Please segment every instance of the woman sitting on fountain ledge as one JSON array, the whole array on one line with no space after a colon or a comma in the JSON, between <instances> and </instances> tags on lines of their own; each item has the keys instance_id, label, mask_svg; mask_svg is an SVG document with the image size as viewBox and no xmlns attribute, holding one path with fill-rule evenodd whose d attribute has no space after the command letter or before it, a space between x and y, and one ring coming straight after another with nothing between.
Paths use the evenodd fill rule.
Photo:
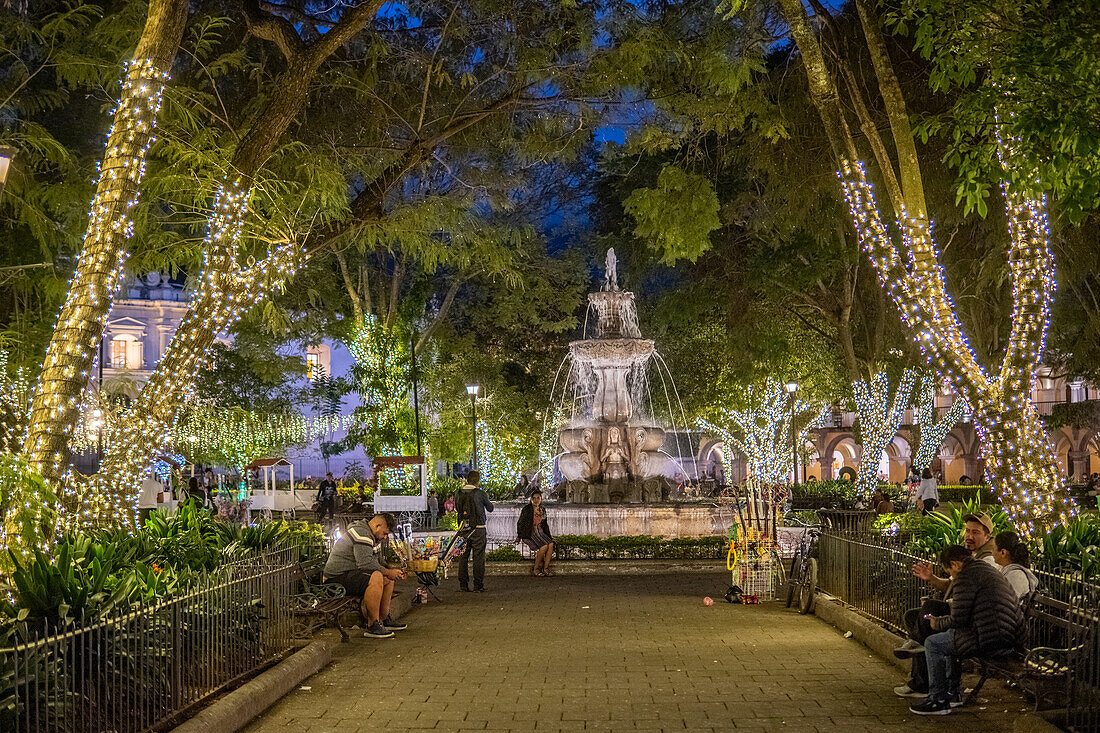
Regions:
<instances>
[{"instance_id":1,"label":"woman sitting on fountain ledge","mask_svg":"<svg viewBox=\"0 0 1100 733\"><path fill-rule=\"evenodd\" d=\"M532 575L542 577L553 574L550 570L550 564L553 553L553 540L546 517L545 509L542 503L542 494L540 489L536 488L531 493L529 503L522 509L517 522L517 538L525 542L535 554Z\"/></svg>"}]
</instances>

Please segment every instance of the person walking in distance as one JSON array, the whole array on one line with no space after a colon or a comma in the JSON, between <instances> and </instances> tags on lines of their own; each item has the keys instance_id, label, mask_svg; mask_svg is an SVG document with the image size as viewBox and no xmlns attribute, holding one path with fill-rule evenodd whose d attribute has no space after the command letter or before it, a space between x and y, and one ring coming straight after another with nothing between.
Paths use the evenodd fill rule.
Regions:
<instances>
[{"instance_id":1,"label":"person walking in distance","mask_svg":"<svg viewBox=\"0 0 1100 733\"><path fill-rule=\"evenodd\" d=\"M434 528L438 525L439 509L439 501L436 493L433 491L429 493L427 502L430 515L431 527Z\"/></svg>"},{"instance_id":2,"label":"person walking in distance","mask_svg":"<svg viewBox=\"0 0 1100 733\"><path fill-rule=\"evenodd\" d=\"M460 557L459 572L459 584L462 591L469 592L469 561L472 553L473 559L474 591L484 592L485 556L487 542L486 525L486 512L493 512L493 506L485 493L479 486L480 474L477 470L469 472L465 484L459 492L455 503L458 514L459 528L466 541L465 547Z\"/></svg>"},{"instance_id":3,"label":"person walking in distance","mask_svg":"<svg viewBox=\"0 0 1100 733\"><path fill-rule=\"evenodd\" d=\"M319 521L324 523L326 515L331 519L334 519L335 513L335 505L337 490L336 483L331 472L328 472L325 480L321 482L317 496L317 500L320 506Z\"/></svg>"}]
</instances>

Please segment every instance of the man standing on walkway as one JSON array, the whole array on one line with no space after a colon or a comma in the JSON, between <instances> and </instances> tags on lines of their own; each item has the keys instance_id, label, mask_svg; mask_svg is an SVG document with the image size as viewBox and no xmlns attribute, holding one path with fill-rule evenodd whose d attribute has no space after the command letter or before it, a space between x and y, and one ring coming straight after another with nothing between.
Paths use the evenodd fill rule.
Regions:
<instances>
[{"instance_id":1,"label":"man standing on walkway","mask_svg":"<svg viewBox=\"0 0 1100 733\"><path fill-rule=\"evenodd\" d=\"M367 520L352 522L332 547L323 572L323 581L340 584L348 597L361 599L360 610L367 625L364 637L384 638L393 636L393 631L404 629L407 625L389 617L390 605L395 581L406 579L406 573L400 569L387 567L383 551L385 540L396 525L396 519L390 513L380 513Z\"/></svg>"},{"instance_id":2,"label":"man standing on walkway","mask_svg":"<svg viewBox=\"0 0 1100 733\"><path fill-rule=\"evenodd\" d=\"M473 555L474 591L484 592L485 556L487 543L486 524L486 512L492 512L494 507L483 490L479 488L480 474L475 470L469 472L465 484L459 492L455 504L458 515L460 532L465 538L465 547L460 557L459 572L459 582L461 591L469 592L469 558Z\"/></svg>"}]
</instances>

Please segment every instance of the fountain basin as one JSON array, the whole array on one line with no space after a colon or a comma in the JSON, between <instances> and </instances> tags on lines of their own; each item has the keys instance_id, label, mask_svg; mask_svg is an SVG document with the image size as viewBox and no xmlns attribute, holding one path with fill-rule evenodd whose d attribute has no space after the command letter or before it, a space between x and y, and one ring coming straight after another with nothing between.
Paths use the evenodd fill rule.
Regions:
<instances>
[{"instance_id":1,"label":"fountain basin","mask_svg":"<svg viewBox=\"0 0 1100 733\"><path fill-rule=\"evenodd\" d=\"M545 506L552 535L593 535L602 538L627 535L659 535L670 538L694 538L727 534L731 525L736 521L736 513L729 507L683 504L650 505L636 506L609 505L583 506L547 502ZM493 512L487 515L487 535L495 544L506 543L516 537L516 524L524 503L497 502Z\"/></svg>"}]
</instances>

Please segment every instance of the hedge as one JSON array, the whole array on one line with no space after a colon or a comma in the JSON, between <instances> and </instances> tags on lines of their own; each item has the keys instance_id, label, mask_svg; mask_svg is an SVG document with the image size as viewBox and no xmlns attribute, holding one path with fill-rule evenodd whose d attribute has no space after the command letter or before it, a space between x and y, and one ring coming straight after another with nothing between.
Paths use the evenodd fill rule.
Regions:
<instances>
[{"instance_id":1,"label":"hedge","mask_svg":"<svg viewBox=\"0 0 1100 733\"><path fill-rule=\"evenodd\" d=\"M555 559L564 560L668 559L683 560L718 559L725 556L728 540L723 536L696 538L666 538L662 536L621 536L602 538L591 535L560 535L554 538ZM522 559L520 553L511 547L503 547L486 554L488 560L505 561Z\"/></svg>"}]
</instances>

